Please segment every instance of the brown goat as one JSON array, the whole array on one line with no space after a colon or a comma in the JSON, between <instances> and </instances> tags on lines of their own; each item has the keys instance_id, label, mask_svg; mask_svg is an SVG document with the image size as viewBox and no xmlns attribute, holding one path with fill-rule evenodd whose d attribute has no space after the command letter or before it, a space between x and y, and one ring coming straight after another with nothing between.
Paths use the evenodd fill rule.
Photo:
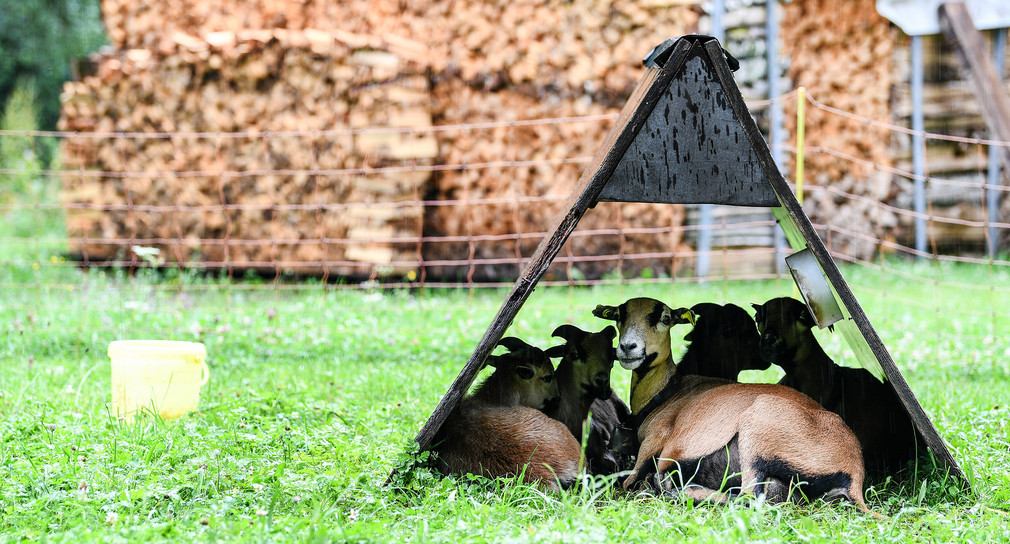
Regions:
<instances>
[{"instance_id":1,"label":"brown goat","mask_svg":"<svg viewBox=\"0 0 1010 544\"><path fill-rule=\"evenodd\" d=\"M487 363L496 370L449 415L437 438L435 467L444 475L470 473L493 477L521 475L524 482L538 482L550 491L569 487L577 479L581 455L581 446L562 423L546 415L542 410L556 410L560 397L553 366L544 351L515 338L505 338L499 343L509 349L510 353L489 356Z\"/></svg>"},{"instance_id":2,"label":"brown goat","mask_svg":"<svg viewBox=\"0 0 1010 544\"><path fill-rule=\"evenodd\" d=\"M567 343L547 349L547 354L552 357L562 357L555 373L561 398L558 409L547 413L564 423L576 439L581 441L586 418L591 414L589 432L586 438L586 467L593 474L608 474L619 471L621 463L610 450L611 436L616 428L631 413L610 386L610 376L616 356L612 342L617 332L611 325L596 333L590 333L568 324L556 328L552 336L563 338Z\"/></svg>"},{"instance_id":3,"label":"brown goat","mask_svg":"<svg viewBox=\"0 0 1010 544\"><path fill-rule=\"evenodd\" d=\"M641 443L635 468L623 484L627 489L640 481L664 492L723 504L736 494L764 495L771 502L807 497L846 498L868 513L862 491L864 472L858 441L840 418L792 388L770 384L745 384L694 375L678 378L671 354L670 329L674 324L695 321L692 311L683 308L674 310L656 299L634 298L619 306L598 306L593 314L617 322L619 333L617 356L622 366L632 371L631 403L634 416L644 419L637 433ZM655 409L643 414L657 396L664 399Z\"/></svg>"},{"instance_id":4,"label":"brown goat","mask_svg":"<svg viewBox=\"0 0 1010 544\"><path fill-rule=\"evenodd\" d=\"M790 297L779 297L760 305L754 304L756 319L761 338L759 351L762 358L781 367L786 372L779 384L792 387L814 399L825 408L841 416L860 441L867 472L876 477L894 473L915 456L917 435L913 424L893 388L877 379L865 369L840 367L825 353L812 332L815 323L804 303Z\"/></svg>"}]
</instances>

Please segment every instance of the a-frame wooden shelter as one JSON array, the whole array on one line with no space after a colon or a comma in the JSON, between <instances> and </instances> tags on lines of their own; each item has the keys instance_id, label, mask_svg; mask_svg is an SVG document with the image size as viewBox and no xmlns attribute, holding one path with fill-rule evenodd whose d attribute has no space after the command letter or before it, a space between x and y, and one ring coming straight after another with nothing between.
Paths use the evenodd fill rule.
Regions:
<instances>
[{"instance_id":1,"label":"a-frame wooden shelter","mask_svg":"<svg viewBox=\"0 0 1010 544\"><path fill-rule=\"evenodd\" d=\"M951 474L967 486L965 476L897 367L781 174L734 81L730 64L737 62L724 51L716 39L706 36L686 36L658 45L645 60L647 70L551 228L534 253L467 362L415 439L421 452L427 450L450 412L456 407L501 338L586 211L600 201L722 204L771 207L791 247L798 252L809 250L830 288L828 305L838 303L842 319L835 323L863 366L878 375L884 374L902 401L927 447ZM818 315L819 300L806 299L821 327L828 325Z\"/></svg>"}]
</instances>

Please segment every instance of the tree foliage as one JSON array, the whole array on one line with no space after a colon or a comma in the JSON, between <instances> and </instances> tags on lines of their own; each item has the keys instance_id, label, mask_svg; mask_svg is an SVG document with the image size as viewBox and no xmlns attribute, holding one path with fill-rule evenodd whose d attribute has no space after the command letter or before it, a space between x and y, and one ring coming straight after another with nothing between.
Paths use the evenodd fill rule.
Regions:
<instances>
[{"instance_id":1,"label":"tree foliage","mask_svg":"<svg viewBox=\"0 0 1010 544\"><path fill-rule=\"evenodd\" d=\"M19 83L27 82L33 87L38 100L36 107L38 127L49 131L55 127L59 117L60 106L59 97L63 83L71 77L70 65L73 59L95 51L106 42L100 11L99 0L0 0L0 112L4 109Z\"/></svg>"}]
</instances>

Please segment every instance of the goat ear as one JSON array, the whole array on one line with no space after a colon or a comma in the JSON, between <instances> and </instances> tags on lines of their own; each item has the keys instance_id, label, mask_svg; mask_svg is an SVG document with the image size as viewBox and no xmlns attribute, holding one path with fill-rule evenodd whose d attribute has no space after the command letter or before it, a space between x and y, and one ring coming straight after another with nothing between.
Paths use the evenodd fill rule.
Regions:
<instances>
[{"instance_id":1,"label":"goat ear","mask_svg":"<svg viewBox=\"0 0 1010 544\"><path fill-rule=\"evenodd\" d=\"M801 324L811 329L815 324L815 322L805 305L804 305L799 308L799 313L796 317L796 321Z\"/></svg>"},{"instance_id":2,"label":"goat ear","mask_svg":"<svg viewBox=\"0 0 1010 544\"><path fill-rule=\"evenodd\" d=\"M696 326L697 316L694 311L686 308L679 308L672 311L673 319L673 324L689 323Z\"/></svg>"},{"instance_id":3,"label":"goat ear","mask_svg":"<svg viewBox=\"0 0 1010 544\"><path fill-rule=\"evenodd\" d=\"M519 377L525 380L531 380L535 375L535 370L532 366L523 364L516 367L516 372Z\"/></svg>"},{"instance_id":4,"label":"goat ear","mask_svg":"<svg viewBox=\"0 0 1010 544\"><path fill-rule=\"evenodd\" d=\"M489 355L484 362L484 366L489 366L497 368L501 358L501 356L493 355Z\"/></svg>"},{"instance_id":5,"label":"goat ear","mask_svg":"<svg viewBox=\"0 0 1010 544\"><path fill-rule=\"evenodd\" d=\"M609 325L596 334L603 335L609 339L612 340L615 338L617 333L615 328Z\"/></svg>"},{"instance_id":6,"label":"goat ear","mask_svg":"<svg viewBox=\"0 0 1010 544\"><path fill-rule=\"evenodd\" d=\"M593 315L599 318L615 321L618 319L619 315L618 307L614 306L599 305L592 311Z\"/></svg>"}]
</instances>

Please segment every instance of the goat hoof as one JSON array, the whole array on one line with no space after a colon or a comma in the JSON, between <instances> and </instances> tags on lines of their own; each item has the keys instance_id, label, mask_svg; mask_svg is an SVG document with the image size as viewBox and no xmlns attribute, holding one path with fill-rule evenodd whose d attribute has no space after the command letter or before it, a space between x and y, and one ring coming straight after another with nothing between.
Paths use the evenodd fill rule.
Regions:
<instances>
[{"instance_id":1,"label":"goat hoof","mask_svg":"<svg viewBox=\"0 0 1010 544\"><path fill-rule=\"evenodd\" d=\"M675 487L671 487L671 488L662 492L660 496L665 499L670 500L678 500L681 496L681 490Z\"/></svg>"},{"instance_id":2,"label":"goat hoof","mask_svg":"<svg viewBox=\"0 0 1010 544\"><path fill-rule=\"evenodd\" d=\"M656 473L648 480L652 488L659 494L664 496L669 492L675 491L675 488L673 484L673 480L668 473Z\"/></svg>"}]
</instances>

